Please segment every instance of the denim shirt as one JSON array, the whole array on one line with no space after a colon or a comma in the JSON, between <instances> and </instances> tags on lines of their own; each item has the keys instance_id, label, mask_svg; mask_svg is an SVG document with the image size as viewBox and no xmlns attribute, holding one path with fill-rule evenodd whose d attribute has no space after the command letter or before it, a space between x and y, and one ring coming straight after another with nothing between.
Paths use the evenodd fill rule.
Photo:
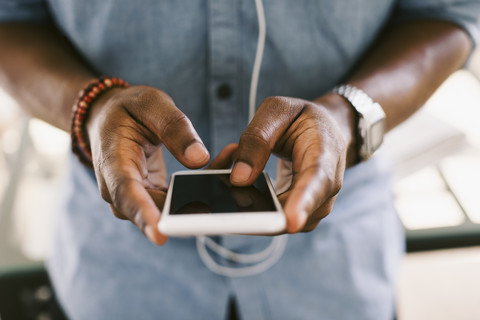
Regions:
<instances>
[{"instance_id":1,"label":"denim shirt","mask_svg":"<svg viewBox=\"0 0 480 320\"><path fill-rule=\"evenodd\" d=\"M131 224L115 219L98 193L94 175L72 158L70 172L59 214L52 254L49 264L56 291L71 319L224 319L228 296L235 296L242 319L388 319L394 314L394 278L403 247L402 229L393 209L389 183L388 165L379 156L346 171L343 186L332 212L313 232L290 236L283 258L269 270L253 277L229 278L212 273L197 256L194 239L172 239L163 247L155 247ZM131 84L151 85L166 91L191 121L213 157L228 143L237 142L248 121L248 96L258 33L257 17L254 0L146 0L142 1L100 0L0 0L0 21L53 21L99 74L122 77ZM458 24L475 40L478 34L479 1L431 0L339 0L264 0L267 35L256 100L258 105L265 97L277 95L309 99L319 97L344 79L388 21L424 18L442 19ZM268 244L269 239L262 237L224 237L220 240L225 247L243 252L258 252ZM170 172L183 169L168 153L165 161ZM230 264L217 257L220 264Z\"/></svg>"}]
</instances>

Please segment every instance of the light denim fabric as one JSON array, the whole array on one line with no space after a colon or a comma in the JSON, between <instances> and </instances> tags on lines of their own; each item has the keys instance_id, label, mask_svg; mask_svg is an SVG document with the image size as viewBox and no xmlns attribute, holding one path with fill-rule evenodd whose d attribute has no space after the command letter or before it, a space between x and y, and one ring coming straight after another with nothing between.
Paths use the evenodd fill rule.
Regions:
<instances>
[{"instance_id":1,"label":"light denim fabric","mask_svg":"<svg viewBox=\"0 0 480 320\"><path fill-rule=\"evenodd\" d=\"M73 157L57 224L53 252L49 266L57 293L70 319L225 319L228 298L235 295L242 319L389 319L393 317L395 274L404 249L402 229L393 207L389 183L389 167L381 155L346 171L344 184L331 214L311 233L290 235L283 258L267 272L247 278L227 278L213 273L204 266L196 251L194 238L172 239L163 247L155 247L131 223L117 220L99 195L94 175ZM256 47L258 28L254 0L175 1L76 0L0 0L0 21L44 21L50 17L84 57L99 73L123 78L132 84L144 84L157 87L167 92L190 119L213 157L228 143L236 142L247 124L249 87ZM342 81L390 18L401 20L423 17L444 19L459 24L475 39L478 29L479 1L300 0L264 0L267 29L267 37L257 96L257 105L268 96L277 95L314 99ZM268 237L216 237L225 247L243 252L259 251L270 243ZM167 153L166 160L170 173L183 168ZM222 99L216 92L221 85L229 85L233 93ZM275 160L267 168L273 176ZM229 264L218 257L218 263Z\"/></svg>"}]
</instances>

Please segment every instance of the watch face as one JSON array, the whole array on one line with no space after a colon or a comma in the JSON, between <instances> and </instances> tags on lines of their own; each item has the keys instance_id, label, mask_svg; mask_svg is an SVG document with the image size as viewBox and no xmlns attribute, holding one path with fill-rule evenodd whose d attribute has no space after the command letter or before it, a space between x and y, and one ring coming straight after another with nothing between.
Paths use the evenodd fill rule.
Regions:
<instances>
[{"instance_id":1,"label":"watch face","mask_svg":"<svg viewBox=\"0 0 480 320\"><path fill-rule=\"evenodd\" d=\"M383 119L372 124L370 128L370 132L371 152L373 152L379 148L383 141L383 137L385 132L385 123Z\"/></svg>"}]
</instances>

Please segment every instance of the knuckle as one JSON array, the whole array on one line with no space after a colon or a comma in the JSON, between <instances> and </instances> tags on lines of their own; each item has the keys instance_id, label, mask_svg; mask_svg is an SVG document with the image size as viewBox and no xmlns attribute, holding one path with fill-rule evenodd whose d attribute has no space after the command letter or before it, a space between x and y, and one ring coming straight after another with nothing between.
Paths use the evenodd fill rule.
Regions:
<instances>
[{"instance_id":1,"label":"knuckle","mask_svg":"<svg viewBox=\"0 0 480 320\"><path fill-rule=\"evenodd\" d=\"M112 206L111 205L111 210L114 216L119 219L124 220L128 219L122 214L122 213Z\"/></svg>"},{"instance_id":2,"label":"knuckle","mask_svg":"<svg viewBox=\"0 0 480 320\"><path fill-rule=\"evenodd\" d=\"M257 146L269 147L271 144L269 140L270 135L267 128L263 128L255 126L249 126L244 132L241 137L240 140L240 145L245 145L245 144Z\"/></svg>"},{"instance_id":3,"label":"knuckle","mask_svg":"<svg viewBox=\"0 0 480 320\"><path fill-rule=\"evenodd\" d=\"M97 166L95 166L95 174L98 186L100 197L106 202L110 204L112 203L112 200L107 186L105 182L105 180L103 176L99 170Z\"/></svg>"},{"instance_id":4,"label":"knuckle","mask_svg":"<svg viewBox=\"0 0 480 320\"><path fill-rule=\"evenodd\" d=\"M314 230L318 225L322 219L323 218L316 218L313 220L308 222L304 228L303 227L302 232L310 232Z\"/></svg>"},{"instance_id":5,"label":"knuckle","mask_svg":"<svg viewBox=\"0 0 480 320\"><path fill-rule=\"evenodd\" d=\"M331 196L334 196L338 194L342 188L342 183L335 175L329 174L325 178L327 182L327 184L331 187L329 188Z\"/></svg>"},{"instance_id":6,"label":"knuckle","mask_svg":"<svg viewBox=\"0 0 480 320\"><path fill-rule=\"evenodd\" d=\"M335 196L334 196L328 200L327 201L323 206L323 207L320 213L321 219L322 219L328 215L330 214L333 209L333 207L335 200Z\"/></svg>"},{"instance_id":7,"label":"knuckle","mask_svg":"<svg viewBox=\"0 0 480 320\"><path fill-rule=\"evenodd\" d=\"M281 96L270 96L265 99L262 104L261 107L267 108L276 107L276 106L288 104L288 98Z\"/></svg>"},{"instance_id":8,"label":"knuckle","mask_svg":"<svg viewBox=\"0 0 480 320\"><path fill-rule=\"evenodd\" d=\"M305 226L302 230L302 232L310 232L314 230L325 217L329 215L333 208L333 203L335 203L331 200L327 200L329 201L323 205L314 212L312 216L307 222Z\"/></svg>"},{"instance_id":9,"label":"knuckle","mask_svg":"<svg viewBox=\"0 0 480 320\"><path fill-rule=\"evenodd\" d=\"M266 98L258 108L260 112L272 113L273 112L278 113L283 111L281 110L286 110L288 105L290 105L290 103L288 103L288 99L286 97L276 96L271 96Z\"/></svg>"},{"instance_id":10,"label":"knuckle","mask_svg":"<svg viewBox=\"0 0 480 320\"><path fill-rule=\"evenodd\" d=\"M340 179L337 179L336 183L334 183L332 193L333 195L337 195L340 191L343 185L344 184L340 181L337 181Z\"/></svg>"},{"instance_id":11,"label":"knuckle","mask_svg":"<svg viewBox=\"0 0 480 320\"><path fill-rule=\"evenodd\" d=\"M340 171L340 167L336 167L338 168L332 169L329 173L329 182L331 187L331 191L332 197L336 196L340 191L343 185L343 175Z\"/></svg>"},{"instance_id":12,"label":"knuckle","mask_svg":"<svg viewBox=\"0 0 480 320\"><path fill-rule=\"evenodd\" d=\"M160 101L160 103L165 102L170 103L174 103L169 96L160 90L151 87L145 86L139 86L139 91L135 95L136 104L143 106L148 106L157 105Z\"/></svg>"},{"instance_id":13,"label":"knuckle","mask_svg":"<svg viewBox=\"0 0 480 320\"><path fill-rule=\"evenodd\" d=\"M165 135L169 132L176 131L180 127L186 126L190 125L190 120L186 117L187 116L178 110L178 112L170 112L165 114L162 121L161 127L162 129L160 134Z\"/></svg>"},{"instance_id":14,"label":"knuckle","mask_svg":"<svg viewBox=\"0 0 480 320\"><path fill-rule=\"evenodd\" d=\"M259 107L262 112L274 112L275 115L282 114L288 115L289 118L296 118L299 114L303 112L306 107L307 106L312 104L308 101L300 99L282 96L270 96L265 99Z\"/></svg>"},{"instance_id":15,"label":"knuckle","mask_svg":"<svg viewBox=\"0 0 480 320\"><path fill-rule=\"evenodd\" d=\"M338 178L335 174L331 173L330 173L326 175L326 179L327 183L330 187L330 194L333 196L337 195L340 191L342 187L342 184L341 179Z\"/></svg>"},{"instance_id":16,"label":"knuckle","mask_svg":"<svg viewBox=\"0 0 480 320\"><path fill-rule=\"evenodd\" d=\"M125 216L124 216L117 211L116 210L112 210L112 212L115 218L122 220L126 220Z\"/></svg>"},{"instance_id":17,"label":"knuckle","mask_svg":"<svg viewBox=\"0 0 480 320\"><path fill-rule=\"evenodd\" d=\"M105 186L101 186L100 189L100 194L102 198L105 202L110 203L112 202L110 195L110 194Z\"/></svg>"},{"instance_id":18,"label":"knuckle","mask_svg":"<svg viewBox=\"0 0 480 320\"><path fill-rule=\"evenodd\" d=\"M302 231L302 232L307 233L312 231L317 227L318 223L314 225L312 224L311 224L305 227Z\"/></svg>"},{"instance_id":19,"label":"knuckle","mask_svg":"<svg viewBox=\"0 0 480 320\"><path fill-rule=\"evenodd\" d=\"M334 155L327 152L322 156L317 157L317 167L319 171L326 186L327 184L329 193L333 196L337 195L340 191L342 187L343 183L343 175L342 168L338 164L338 159ZM330 163L332 165L327 166L326 163Z\"/></svg>"}]
</instances>

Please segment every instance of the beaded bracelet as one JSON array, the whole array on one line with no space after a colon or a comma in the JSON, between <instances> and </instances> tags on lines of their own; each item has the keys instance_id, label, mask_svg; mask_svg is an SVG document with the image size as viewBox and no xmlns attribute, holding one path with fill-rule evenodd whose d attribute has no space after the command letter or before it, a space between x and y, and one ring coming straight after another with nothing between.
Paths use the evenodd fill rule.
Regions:
<instances>
[{"instance_id":1,"label":"beaded bracelet","mask_svg":"<svg viewBox=\"0 0 480 320\"><path fill-rule=\"evenodd\" d=\"M90 145L85 125L89 115L93 102L97 100L101 94L112 88L119 87L127 87L130 85L121 78L109 77L103 76L93 81L79 93L79 97L73 107L73 113L71 127L72 150L83 164L91 168L93 167Z\"/></svg>"}]
</instances>

